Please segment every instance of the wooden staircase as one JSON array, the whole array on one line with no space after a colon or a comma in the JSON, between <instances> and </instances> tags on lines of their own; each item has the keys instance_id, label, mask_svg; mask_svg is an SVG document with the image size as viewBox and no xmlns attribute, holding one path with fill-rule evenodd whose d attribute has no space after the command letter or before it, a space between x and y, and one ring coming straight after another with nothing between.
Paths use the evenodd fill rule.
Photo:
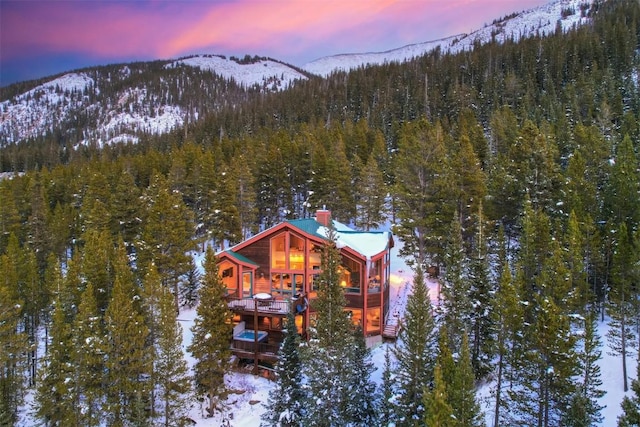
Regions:
<instances>
[{"instance_id":1,"label":"wooden staircase","mask_svg":"<svg viewBox=\"0 0 640 427\"><path fill-rule=\"evenodd\" d=\"M382 334L383 339L389 339L396 340L400 329L400 323L399 318L395 315L390 315L385 323L384 328Z\"/></svg>"}]
</instances>

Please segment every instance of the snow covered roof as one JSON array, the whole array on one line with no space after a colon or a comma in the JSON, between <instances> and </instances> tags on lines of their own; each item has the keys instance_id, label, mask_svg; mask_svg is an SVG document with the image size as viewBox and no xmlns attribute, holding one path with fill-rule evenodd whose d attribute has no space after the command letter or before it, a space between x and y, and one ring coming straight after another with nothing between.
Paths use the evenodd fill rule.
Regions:
<instances>
[{"instance_id":1,"label":"snow covered roof","mask_svg":"<svg viewBox=\"0 0 640 427\"><path fill-rule=\"evenodd\" d=\"M366 258L370 258L389 248L390 241L392 237L391 231L357 231L338 221L332 220L332 225L336 231L338 248L348 247ZM286 221L291 225L307 233L321 238L326 240L328 233L328 228L324 226L314 218L308 219L292 220Z\"/></svg>"}]
</instances>

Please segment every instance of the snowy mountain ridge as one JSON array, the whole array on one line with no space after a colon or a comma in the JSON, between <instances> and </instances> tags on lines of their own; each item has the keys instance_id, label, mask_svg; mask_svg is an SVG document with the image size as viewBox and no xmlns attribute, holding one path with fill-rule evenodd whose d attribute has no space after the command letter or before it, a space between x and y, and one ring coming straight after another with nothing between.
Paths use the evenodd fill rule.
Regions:
<instances>
[{"instance_id":1,"label":"snowy mountain ridge","mask_svg":"<svg viewBox=\"0 0 640 427\"><path fill-rule=\"evenodd\" d=\"M252 93L282 91L309 77L304 72L325 77L338 70L351 70L362 66L407 61L436 49L452 53L473 49L476 45L496 41L515 40L537 34L549 34L561 27L563 31L586 22L591 0L559 0L543 6L508 16L469 34L462 34L424 43L413 44L384 52L329 56L306 64L300 69L271 59L246 56L243 60L216 55L198 55L162 62L160 69L153 63L118 65L81 70L58 76L30 90L0 102L0 147L49 134L57 134L76 145L101 146L120 142L137 143L144 134L158 135L177 129L225 106L237 106ZM185 85L199 98L197 106L184 99ZM144 75L151 69L159 76Z\"/></svg>"},{"instance_id":2,"label":"snowy mountain ridge","mask_svg":"<svg viewBox=\"0 0 640 427\"><path fill-rule=\"evenodd\" d=\"M592 2L583 0L560 0L532 9L515 14L486 26L469 34L460 34L428 42L413 44L383 52L351 54L345 54L323 57L303 65L302 69L310 73L326 77L336 71L347 71L369 65L380 65L392 62L404 62L428 53L438 48L444 53L457 53L470 50L477 44L485 44L494 40L501 43L512 38L515 41L535 34L548 35L556 31L558 23L564 32L576 26L584 24L588 18L584 15Z\"/></svg>"}]
</instances>

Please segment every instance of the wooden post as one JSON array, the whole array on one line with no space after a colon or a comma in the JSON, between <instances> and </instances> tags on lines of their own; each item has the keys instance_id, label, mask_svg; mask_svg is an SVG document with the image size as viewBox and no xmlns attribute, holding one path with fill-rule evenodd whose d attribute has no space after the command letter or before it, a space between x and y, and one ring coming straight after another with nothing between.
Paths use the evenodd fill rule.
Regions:
<instances>
[{"instance_id":1,"label":"wooden post","mask_svg":"<svg viewBox=\"0 0 640 427\"><path fill-rule=\"evenodd\" d=\"M258 329L258 300L253 297L254 305L254 362L253 375L257 375L259 371L258 368L258 337L257 333Z\"/></svg>"}]
</instances>

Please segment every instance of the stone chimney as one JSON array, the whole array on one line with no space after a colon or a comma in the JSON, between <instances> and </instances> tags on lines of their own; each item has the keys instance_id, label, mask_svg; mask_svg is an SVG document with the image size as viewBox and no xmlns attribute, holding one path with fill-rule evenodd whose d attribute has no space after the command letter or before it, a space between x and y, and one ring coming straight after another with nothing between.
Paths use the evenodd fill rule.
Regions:
<instances>
[{"instance_id":1,"label":"stone chimney","mask_svg":"<svg viewBox=\"0 0 640 427\"><path fill-rule=\"evenodd\" d=\"M316 212L316 221L320 223L322 225L328 228L331 222L331 214L330 210L322 209L318 209Z\"/></svg>"}]
</instances>

